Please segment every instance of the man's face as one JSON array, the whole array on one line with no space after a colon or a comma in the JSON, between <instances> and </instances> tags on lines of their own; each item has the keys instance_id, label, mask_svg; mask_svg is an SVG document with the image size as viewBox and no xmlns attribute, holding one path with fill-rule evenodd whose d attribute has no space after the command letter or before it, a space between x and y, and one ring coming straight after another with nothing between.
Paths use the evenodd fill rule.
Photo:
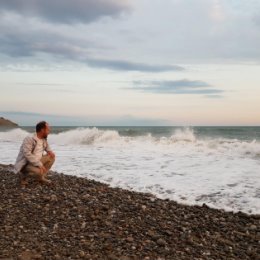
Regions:
<instances>
[{"instance_id":1,"label":"man's face","mask_svg":"<svg viewBox=\"0 0 260 260\"><path fill-rule=\"evenodd\" d=\"M43 138L47 139L48 136L51 130L50 126L46 123L46 127L43 129L42 130L42 134Z\"/></svg>"}]
</instances>

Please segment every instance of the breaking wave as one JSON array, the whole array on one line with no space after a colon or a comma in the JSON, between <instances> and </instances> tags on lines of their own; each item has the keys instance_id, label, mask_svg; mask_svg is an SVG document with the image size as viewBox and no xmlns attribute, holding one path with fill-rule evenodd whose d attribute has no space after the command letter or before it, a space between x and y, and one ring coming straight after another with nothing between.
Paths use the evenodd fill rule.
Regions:
<instances>
[{"instance_id":1,"label":"breaking wave","mask_svg":"<svg viewBox=\"0 0 260 260\"><path fill-rule=\"evenodd\" d=\"M211 137L197 137L192 128L183 128L175 129L171 135L167 136L156 136L151 133L146 132L137 134L137 130L134 135L129 129L129 136L124 131L124 135L120 135L118 130L108 130L100 129L95 127L91 128L78 128L58 133L50 134L48 138L51 144L64 145L131 145L129 144L142 145L149 144L163 146L171 146L175 149L185 149L186 151L212 153L212 152L235 156L235 155L242 156L249 156L260 160L260 142L255 140L249 141L233 139ZM4 132L0 132L0 141L7 142L18 142L23 140L30 133L22 129L19 128Z\"/></svg>"}]
</instances>

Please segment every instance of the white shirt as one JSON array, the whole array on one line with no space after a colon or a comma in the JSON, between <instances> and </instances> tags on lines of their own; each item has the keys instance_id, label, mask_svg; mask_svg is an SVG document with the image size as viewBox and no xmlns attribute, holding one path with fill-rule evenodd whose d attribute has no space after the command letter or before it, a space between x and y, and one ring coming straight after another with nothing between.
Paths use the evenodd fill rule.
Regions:
<instances>
[{"instance_id":1,"label":"white shirt","mask_svg":"<svg viewBox=\"0 0 260 260\"><path fill-rule=\"evenodd\" d=\"M42 158L44 150L44 143L43 139L39 139L36 134L34 137L34 138L37 142L34 150L33 153L38 160L40 160Z\"/></svg>"}]
</instances>

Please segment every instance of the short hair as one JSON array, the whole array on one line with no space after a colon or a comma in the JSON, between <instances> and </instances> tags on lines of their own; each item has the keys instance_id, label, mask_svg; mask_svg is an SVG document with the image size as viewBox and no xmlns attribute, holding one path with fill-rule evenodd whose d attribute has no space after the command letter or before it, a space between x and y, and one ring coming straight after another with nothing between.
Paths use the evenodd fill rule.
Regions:
<instances>
[{"instance_id":1,"label":"short hair","mask_svg":"<svg viewBox=\"0 0 260 260\"><path fill-rule=\"evenodd\" d=\"M46 128L47 121L46 123L46 121L42 121L38 123L37 123L36 127L36 131L37 133L41 131L42 129Z\"/></svg>"}]
</instances>

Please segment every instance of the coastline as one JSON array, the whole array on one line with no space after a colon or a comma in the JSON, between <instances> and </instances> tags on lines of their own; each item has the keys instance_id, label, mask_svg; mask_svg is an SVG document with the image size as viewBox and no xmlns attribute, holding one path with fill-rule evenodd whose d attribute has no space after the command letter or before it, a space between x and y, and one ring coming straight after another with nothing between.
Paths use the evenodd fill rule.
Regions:
<instances>
[{"instance_id":1,"label":"coastline","mask_svg":"<svg viewBox=\"0 0 260 260\"><path fill-rule=\"evenodd\" d=\"M159 199L150 194L146 194L129 191L118 188L112 188L105 184L79 177L52 172L50 177L54 185L48 186L42 186L33 181L23 190L18 184L18 177L11 172L12 165L0 165L0 186L2 193L0 200L0 259L19 259L23 260L32 259L130 259L195 259L259 259L260 215L249 215L240 212L236 213L210 208L206 206L191 206L179 204L174 201Z\"/></svg>"}]
</instances>

